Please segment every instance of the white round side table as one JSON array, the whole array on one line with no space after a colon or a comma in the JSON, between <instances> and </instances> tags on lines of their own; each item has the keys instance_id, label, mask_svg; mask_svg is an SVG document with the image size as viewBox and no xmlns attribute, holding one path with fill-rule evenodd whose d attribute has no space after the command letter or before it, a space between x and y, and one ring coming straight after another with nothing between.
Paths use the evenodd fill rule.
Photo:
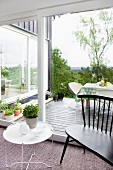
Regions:
<instances>
[{"instance_id":1,"label":"white round side table","mask_svg":"<svg viewBox=\"0 0 113 170\"><path fill-rule=\"evenodd\" d=\"M13 124L9 126L8 126L6 130L4 130L3 135L4 139L9 142L12 143L16 144L20 144L22 147L22 155L21 160L20 162L16 162L12 164L9 166L7 163L7 148L5 149L6 161L6 165L7 167L11 167L15 164L17 163L21 163L21 170L23 169L23 164L26 163L27 165L26 170L28 170L29 164L34 163L41 163L49 167L53 167L51 166L50 166L43 162L31 162L32 157L35 153L32 154L28 162L24 162L23 159L23 145L36 144L44 141L48 139L52 136L53 132L53 129L51 125L45 122L39 121L38 122L37 127L33 129L29 129L27 133L23 134L21 132L20 128L26 124L26 122L22 122ZM52 139L52 144L53 142L53 137Z\"/></svg>"}]
</instances>

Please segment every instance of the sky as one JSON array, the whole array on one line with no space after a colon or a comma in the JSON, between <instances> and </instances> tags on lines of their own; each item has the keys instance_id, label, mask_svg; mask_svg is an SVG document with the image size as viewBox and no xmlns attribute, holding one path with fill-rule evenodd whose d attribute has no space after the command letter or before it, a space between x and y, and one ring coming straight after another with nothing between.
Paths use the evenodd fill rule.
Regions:
<instances>
[{"instance_id":1,"label":"sky","mask_svg":"<svg viewBox=\"0 0 113 170\"><path fill-rule=\"evenodd\" d=\"M77 13L75 14L70 14L62 15L59 17L57 16L54 21L53 19L52 26L52 48L58 48L61 50L62 54L62 58L66 59L69 66L74 67L85 67L90 66L90 61L88 56L87 51L84 51L83 48L80 47L79 42L77 42L74 36L73 32L77 30L81 29L80 26L80 15L82 14ZM108 50L107 54L108 60L111 62L107 65L112 65L113 67L113 58L111 55L111 50ZM84 12L86 13L83 13L83 16L87 15L88 12ZM94 15L94 12L91 14ZM113 50L113 45L112 48Z\"/></svg>"},{"instance_id":2,"label":"sky","mask_svg":"<svg viewBox=\"0 0 113 170\"><path fill-rule=\"evenodd\" d=\"M83 66L87 66L89 63L89 59L86 53L79 47L79 43L76 42L74 38L73 31L75 30L76 26L76 16L73 16L69 14L65 15L64 15L59 18L60 17L56 17L55 21L53 21L52 30L52 35L53 48L58 48L60 49L62 53L62 57L66 59L68 63L71 67L75 67L77 66L79 67L85 65ZM84 58L85 56L85 60Z\"/></svg>"}]
</instances>

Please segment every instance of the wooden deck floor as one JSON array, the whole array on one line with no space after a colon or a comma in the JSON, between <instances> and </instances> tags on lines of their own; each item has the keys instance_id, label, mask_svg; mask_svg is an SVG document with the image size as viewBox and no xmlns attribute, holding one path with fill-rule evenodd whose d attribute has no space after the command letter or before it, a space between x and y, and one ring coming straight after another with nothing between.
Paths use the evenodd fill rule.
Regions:
<instances>
[{"instance_id":1,"label":"wooden deck floor","mask_svg":"<svg viewBox=\"0 0 113 170\"><path fill-rule=\"evenodd\" d=\"M64 135L65 133L65 129L68 125L73 124L81 124L82 122L81 107L81 103L76 103L74 99L70 98L65 98L61 101L53 102L55 101L53 101L46 105L46 109L47 121L49 123L53 126L55 133L56 134Z\"/></svg>"},{"instance_id":2,"label":"wooden deck floor","mask_svg":"<svg viewBox=\"0 0 113 170\"><path fill-rule=\"evenodd\" d=\"M68 125L77 124L83 124L82 114L81 107L81 102L75 102L75 100L71 98L65 98L61 101L56 102L52 101L46 105L46 114L47 122L51 124L53 127L55 132L54 133L56 134L65 136L65 129ZM92 117L93 119L93 109L92 112L91 117L90 117L92 122L91 125L93 124ZM102 114L100 114L100 122L102 119ZM96 127L97 119L96 117L95 123L95 127ZM88 113L87 107L86 110L86 117ZM104 115L104 119L107 119L107 117L108 116ZM110 121L109 124L110 126ZM112 116L111 114L110 116Z\"/></svg>"}]
</instances>

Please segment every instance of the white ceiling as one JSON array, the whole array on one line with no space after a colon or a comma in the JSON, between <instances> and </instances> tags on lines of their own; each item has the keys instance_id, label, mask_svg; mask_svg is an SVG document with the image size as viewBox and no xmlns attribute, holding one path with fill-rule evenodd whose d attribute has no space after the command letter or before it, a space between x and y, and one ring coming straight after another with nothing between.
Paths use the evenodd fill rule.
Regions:
<instances>
[{"instance_id":1,"label":"white ceiling","mask_svg":"<svg viewBox=\"0 0 113 170\"><path fill-rule=\"evenodd\" d=\"M3 16L15 14L23 12L31 11L39 9L44 9L46 8L55 6L60 5L71 3L73 3L78 2L82 0L1 0L0 1L0 16ZM87 0L83 0L82 1L86 1Z\"/></svg>"},{"instance_id":2,"label":"white ceiling","mask_svg":"<svg viewBox=\"0 0 113 170\"><path fill-rule=\"evenodd\" d=\"M7 22L16 19L20 19L23 17L29 17L37 14L37 11L41 11L46 10L46 13L51 11L51 14L54 13L53 10L49 10L53 8L55 10L56 6L57 8L57 13L59 12L61 13L65 11L63 7L66 6L64 5L70 5L71 8L69 10L73 9L72 8L72 6L74 11L74 8L76 13L77 9L79 11L81 7L82 12L84 10L88 10L94 8L94 9L104 7L109 7L113 6L113 0L0 0L0 23L7 21ZM69 6L67 6L67 11L68 9L68 7Z\"/></svg>"}]
</instances>

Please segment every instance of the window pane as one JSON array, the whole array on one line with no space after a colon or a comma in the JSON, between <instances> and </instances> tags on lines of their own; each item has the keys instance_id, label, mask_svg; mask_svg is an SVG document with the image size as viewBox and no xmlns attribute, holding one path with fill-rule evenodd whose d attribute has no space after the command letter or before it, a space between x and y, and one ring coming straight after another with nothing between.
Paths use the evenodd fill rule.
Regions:
<instances>
[{"instance_id":1,"label":"window pane","mask_svg":"<svg viewBox=\"0 0 113 170\"><path fill-rule=\"evenodd\" d=\"M31 78L31 89L37 89L37 38L36 37L32 37L30 41L31 50L30 51L30 67L31 67L30 72L31 76L30 74Z\"/></svg>"},{"instance_id":2,"label":"window pane","mask_svg":"<svg viewBox=\"0 0 113 170\"><path fill-rule=\"evenodd\" d=\"M1 60L0 62L1 68L4 72L5 68L8 72L8 74L6 77L3 73L2 76L2 84L5 84L5 92L2 88L2 99L11 97L22 93L26 92L26 83L27 81L26 74L27 76L26 72L27 54L27 36L18 31L19 32L15 31L18 30L10 26L6 26L4 27L0 27L0 45L1 57L0 55ZM4 85L3 86L4 88Z\"/></svg>"}]
</instances>

